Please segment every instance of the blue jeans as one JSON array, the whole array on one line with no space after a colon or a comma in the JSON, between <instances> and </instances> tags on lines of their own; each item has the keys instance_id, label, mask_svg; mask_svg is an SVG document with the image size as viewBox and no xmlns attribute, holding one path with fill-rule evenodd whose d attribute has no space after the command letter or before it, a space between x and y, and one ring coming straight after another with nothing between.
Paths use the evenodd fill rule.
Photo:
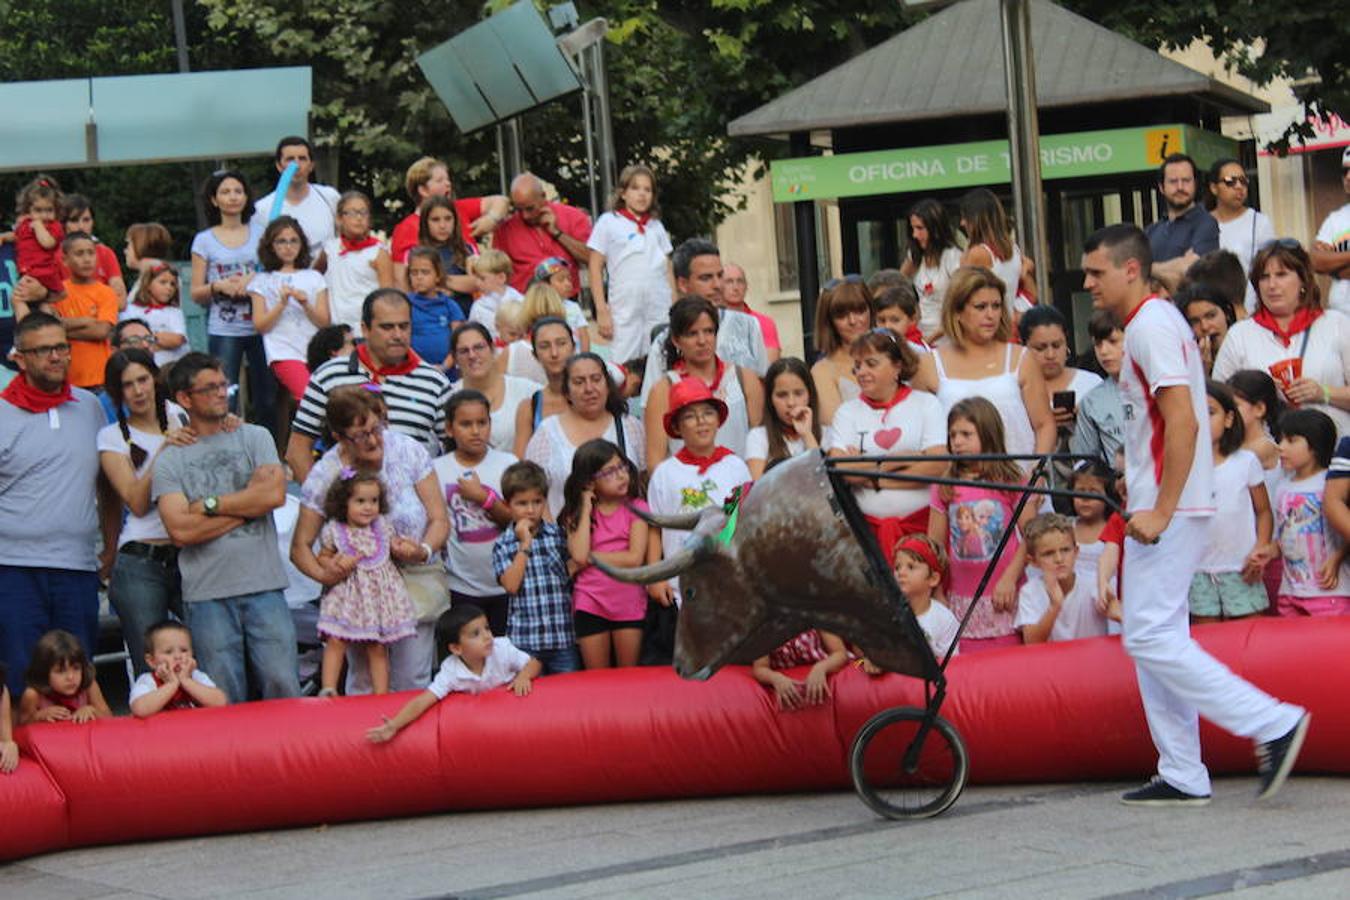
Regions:
<instances>
[{"instance_id":1,"label":"blue jeans","mask_svg":"<svg viewBox=\"0 0 1350 900\"><path fill-rule=\"evenodd\" d=\"M176 563L161 562L119 551L114 562L108 588L109 600L119 619L124 640L136 675L150 671L145 661L144 633L147 628L171 616L184 620L179 572Z\"/></svg>"},{"instance_id":2,"label":"blue jeans","mask_svg":"<svg viewBox=\"0 0 1350 900\"><path fill-rule=\"evenodd\" d=\"M51 629L63 629L75 635L91 658L95 655L98 632L98 573L74 570L0 565L0 658L7 668L7 682L15 702L24 690L24 677L32 649L40 637Z\"/></svg>"},{"instance_id":3,"label":"blue jeans","mask_svg":"<svg viewBox=\"0 0 1350 900\"><path fill-rule=\"evenodd\" d=\"M208 338L208 347L211 354L221 360L227 380L232 385L238 384L243 359L247 356L249 371L249 391L253 415L251 420L271 430L275 428L275 400L276 388L275 379L267 363L261 335L256 334L248 336L226 336L211 334ZM230 401L230 411L238 413L238 394L233 394Z\"/></svg>"},{"instance_id":4,"label":"blue jeans","mask_svg":"<svg viewBox=\"0 0 1350 900\"><path fill-rule=\"evenodd\" d=\"M574 644L567 647L547 650L537 650L521 647L528 654L542 663L542 675L562 674L580 671L582 667L580 655L577 648Z\"/></svg>"},{"instance_id":5,"label":"blue jeans","mask_svg":"<svg viewBox=\"0 0 1350 900\"><path fill-rule=\"evenodd\" d=\"M198 667L213 679L233 704L249 699L250 678L264 700L299 696L297 648L294 624L282 591L268 591L234 597L186 603L188 625L192 633Z\"/></svg>"}]
</instances>

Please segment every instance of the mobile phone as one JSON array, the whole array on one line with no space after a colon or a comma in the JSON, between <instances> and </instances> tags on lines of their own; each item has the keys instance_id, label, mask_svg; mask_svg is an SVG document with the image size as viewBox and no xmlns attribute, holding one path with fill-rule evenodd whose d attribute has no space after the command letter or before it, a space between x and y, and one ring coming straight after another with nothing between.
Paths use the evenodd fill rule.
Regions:
<instances>
[{"instance_id":1,"label":"mobile phone","mask_svg":"<svg viewBox=\"0 0 1350 900\"><path fill-rule=\"evenodd\" d=\"M1057 391L1052 394L1052 406L1057 409L1071 410L1075 408L1076 402L1076 392L1071 390L1066 391Z\"/></svg>"}]
</instances>

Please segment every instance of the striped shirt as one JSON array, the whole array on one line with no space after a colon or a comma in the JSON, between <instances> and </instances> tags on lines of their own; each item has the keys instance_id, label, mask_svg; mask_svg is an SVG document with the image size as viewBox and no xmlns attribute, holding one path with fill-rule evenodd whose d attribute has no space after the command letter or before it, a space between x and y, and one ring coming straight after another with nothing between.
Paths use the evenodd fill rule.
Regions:
<instances>
[{"instance_id":1,"label":"striped shirt","mask_svg":"<svg viewBox=\"0 0 1350 900\"><path fill-rule=\"evenodd\" d=\"M441 437L445 420L445 406L450 394L449 381L440 370L423 362L407 374L387 376L381 383L382 395L388 410L389 426L392 430L409 436L423 444L433 458L442 455ZM328 397L337 388L367 384L373 381L354 351L350 356L334 358L324 363L313 373L295 415L292 426L294 430L315 440L321 438L326 431L325 416Z\"/></svg>"}]
</instances>

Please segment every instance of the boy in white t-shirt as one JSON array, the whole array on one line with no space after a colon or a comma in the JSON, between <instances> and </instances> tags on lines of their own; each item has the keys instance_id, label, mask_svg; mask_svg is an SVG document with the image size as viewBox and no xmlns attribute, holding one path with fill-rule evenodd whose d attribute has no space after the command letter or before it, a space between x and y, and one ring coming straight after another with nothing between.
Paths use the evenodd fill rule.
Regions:
<instances>
[{"instance_id":1,"label":"boy in white t-shirt","mask_svg":"<svg viewBox=\"0 0 1350 900\"><path fill-rule=\"evenodd\" d=\"M145 718L167 709L225 706L228 701L226 694L204 673L197 669L189 629L180 622L166 619L147 628L144 636L145 660L150 671L142 674L134 681L129 694L129 707L135 717Z\"/></svg>"},{"instance_id":2,"label":"boy in white t-shirt","mask_svg":"<svg viewBox=\"0 0 1350 900\"><path fill-rule=\"evenodd\" d=\"M1013 625L1021 630L1024 643L1029 644L1101 636L1107 633L1106 617L1098 611L1094 586L1090 580L1077 578L1075 572L1078 549L1072 520L1062 515L1048 513L1035 516L1022 532L1029 562L1041 570L1042 579L1028 579L1019 592L1017 614Z\"/></svg>"},{"instance_id":3,"label":"boy in white t-shirt","mask_svg":"<svg viewBox=\"0 0 1350 900\"><path fill-rule=\"evenodd\" d=\"M514 271L509 255L500 250L490 249L482 252L473 262L473 274L478 277L482 287L481 293L473 303L468 314L469 320L481 323L488 328L494 339L500 338L496 317L498 309L508 301L523 302L523 296L508 283Z\"/></svg>"},{"instance_id":4,"label":"boy in white t-shirt","mask_svg":"<svg viewBox=\"0 0 1350 900\"><path fill-rule=\"evenodd\" d=\"M447 647L450 653L427 688L409 701L392 719L385 718L382 725L368 730L365 737L373 743L386 742L451 693L483 693L505 685L517 696L526 696L531 692L533 679L539 676L542 668L540 661L514 646L506 637L493 637L485 612L471 604L459 604L440 616L436 628L437 643Z\"/></svg>"}]
</instances>

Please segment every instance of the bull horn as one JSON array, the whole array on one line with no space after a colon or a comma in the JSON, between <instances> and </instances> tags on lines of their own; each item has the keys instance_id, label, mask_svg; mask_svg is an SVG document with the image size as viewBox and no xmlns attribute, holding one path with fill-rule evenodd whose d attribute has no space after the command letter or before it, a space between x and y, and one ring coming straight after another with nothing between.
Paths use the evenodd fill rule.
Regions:
<instances>
[{"instance_id":1,"label":"bull horn","mask_svg":"<svg viewBox=\"0 0 1350 900\"><path fill-rule=\"evenodd\" d=\"M704 511L702 510L674 515L653 514L650 510L630 504L629 509L649 524L657 527L678 530L693 530L699 522Z\"/></svg>"},{"instance_id":2,"label":"bull horn","mask_svg":"<svg viewBox=\"0 0 1350 900\"><path fill-rule=\"evenodd\" d=\"M603 572L616 580L627 583L650 584L678 577L709 552L708 542L700 542L692 546L685 547L669 558L649 565L634 567L615 567L592 556L590 562Z\"/></svg>"}]
</instances>

